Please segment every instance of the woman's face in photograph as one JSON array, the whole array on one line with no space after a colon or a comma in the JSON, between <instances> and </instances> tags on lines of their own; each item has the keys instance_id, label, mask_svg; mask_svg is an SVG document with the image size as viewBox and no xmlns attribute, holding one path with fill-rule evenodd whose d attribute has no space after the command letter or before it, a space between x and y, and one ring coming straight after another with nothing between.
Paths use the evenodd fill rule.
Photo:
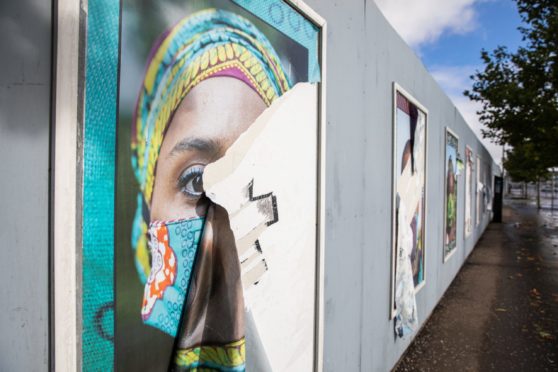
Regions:
<instances>
[{"instance_id":1,"label":"woman's face in photograph","mask_svg":"<svg viewBox=\"0 0 558 372\"><path fill-rule=\"evenodd\" d=\"M180 104L171 120L161 146L156 168L153 196L151 204L151 221L161 221L205 216L207 201L203 193L202 174L206 165L219 159L234 142L267 107L258 94L244 83L234 78L226 77L216 77L205 80L191 90Z\"/></svg>"}]
</instances>

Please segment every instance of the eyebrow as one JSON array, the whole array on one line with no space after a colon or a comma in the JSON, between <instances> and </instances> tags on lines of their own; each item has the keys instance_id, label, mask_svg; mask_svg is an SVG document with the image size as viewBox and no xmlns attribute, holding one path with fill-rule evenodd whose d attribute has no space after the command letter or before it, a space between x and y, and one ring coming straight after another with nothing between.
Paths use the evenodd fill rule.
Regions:
<instances>
[{"instance_id":1,"label":"eyebrow","mask_svg":"<svg viewBox=\"0 0 558 372\"><path fill-rule=\"evenodd\" d=\"M212 139L201 138L197 137L188 137L183 139L175 145L169 154L169 157L173 156L179 153L187 151L198 151L208 155L214 155L219 152L221 147L218 142Z\"/></svg>"}]
</instances>

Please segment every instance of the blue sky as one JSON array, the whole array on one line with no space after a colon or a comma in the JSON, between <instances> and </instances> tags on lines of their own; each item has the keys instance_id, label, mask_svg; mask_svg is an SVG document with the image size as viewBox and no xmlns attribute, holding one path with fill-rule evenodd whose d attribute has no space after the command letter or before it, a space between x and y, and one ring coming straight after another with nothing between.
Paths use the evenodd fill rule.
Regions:
<instances>
[{"instance_id":1,"label":"blue sky","mask_svg":"<svg viewBox=\"0 0 558 372\"><path fill-rule=\"evenodd\" d=\"M433 42L418 46L418 53L427 67L442 65L480 65L480 48L491 50L500 45L507 45L511 50L515 50L522 40L516 28L521 24L514 0L493 0L480 2L474 5L475 15L472 31L462 33L451 33L443 34L440 38Z\"/></svg>"},{"instance_id":2,"label":"blue sky","mask_svg":"<svg viewBox=\"0 0 558 372\"><path fill-rule=\"evenodd\" d=\"M462 95L463 90L471 88L469 76L482 67L480 56L481 49L493 50L499 45L504 45L514 51L521 42L521 36L517 28L521 24L515 2L510 0L375 0L380 9L392 25L422 60L426 67L458 108L462 115L481 139L480 130L481 126L476 115L479 106ZM498 163L502 152L501 147L492 144L487 140L482 140Z\"/></svg>"}]
</instances>

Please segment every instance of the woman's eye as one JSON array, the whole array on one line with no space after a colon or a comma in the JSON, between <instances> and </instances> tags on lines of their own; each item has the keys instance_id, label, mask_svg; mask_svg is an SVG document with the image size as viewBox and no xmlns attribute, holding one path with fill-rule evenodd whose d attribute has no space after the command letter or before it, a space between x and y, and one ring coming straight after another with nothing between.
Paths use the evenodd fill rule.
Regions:
<instances>
[{"instance_id":1,"label":"woman's eye","mask_svg":"<svg viewBox=\"0 0 558 372\"><path fill-rule=\"evenodd\" d=\"M202 178L204 167L203 165L194 165L184 170L178 179L178 189L189 198L198 198L204 193L203 186L203 180Z\"/></svg>"}]
</instances>

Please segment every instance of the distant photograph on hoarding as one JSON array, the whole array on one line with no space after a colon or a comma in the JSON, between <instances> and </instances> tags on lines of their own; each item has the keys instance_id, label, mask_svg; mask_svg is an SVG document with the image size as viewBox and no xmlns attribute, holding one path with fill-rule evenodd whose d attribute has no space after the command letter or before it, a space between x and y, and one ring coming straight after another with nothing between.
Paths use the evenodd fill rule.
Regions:
<instances>
[{"instance_id":1,"label":"distant photograph on hoarding","mask_svg":"<svg viewBox=\"0 0 558 372\"><path fill-rule=\"evenodd\" d=\"M465 184L466 188L465 193L465 237L467 237L472 233L473 229L473 220L472 215L474 210L475 196L474 192L475 188L474 179L474 158L473 153L470 147L466 145L465 152Z\"/></svg>"},{"instance_id":2,"label":"distant photograph on hoarding","mask_svg":"<svg viewBox=\"0 0 558 372\"><path fill-rule=\"evenodd\" d=\"M400 320L402 325L396 333L405 333L405 319L398 319L403 313L411 314L403 308L414 308L414 292L422 287L425 280L425 217L426 173L426 146L427 112L418 103L396 86L395 90L394 125L393 131L394 135L393 201L392 256L392 274L393 302L392 313L396 318L396 323Z\"/></svg>"},{"instance_id":3,"label":"distant photograph on hoarding","mask_svg":"<svg viewBox=\"0 0 558 372\"><path fill-rule=\"evenodd\" d=\"M448 129L446 129L445 154L445 218L444 241L444 259L445 261L456 248L457 226L457 194L458 184L457 180L458 172L458 137Z\"/></svg>"},{"instance_id":4,"label":"distant photograph on hoarding","mask_svg":"<svg viewBox=\"0 0 558 372\"><path fill-rule=\"evenodd\" d=\"M487 162L485 162L483 168L483 212L485 215L490 213L492 210L492 194L494 178L491 175L491 168Z\"/></svg>"},{"instance_id":5,"label":"distant photograph on hoarding","mask_svg":"<svg viewBox=\"0 0 558 372\"><path fill-rule=\"evenodd\" d=\"M483 194L483 185L481 181L481 158L477 154L476 163L476 214L475 212L476 220L476 225L479 225L483 212L482 206Z\"/></svg>"}]
</instances>

